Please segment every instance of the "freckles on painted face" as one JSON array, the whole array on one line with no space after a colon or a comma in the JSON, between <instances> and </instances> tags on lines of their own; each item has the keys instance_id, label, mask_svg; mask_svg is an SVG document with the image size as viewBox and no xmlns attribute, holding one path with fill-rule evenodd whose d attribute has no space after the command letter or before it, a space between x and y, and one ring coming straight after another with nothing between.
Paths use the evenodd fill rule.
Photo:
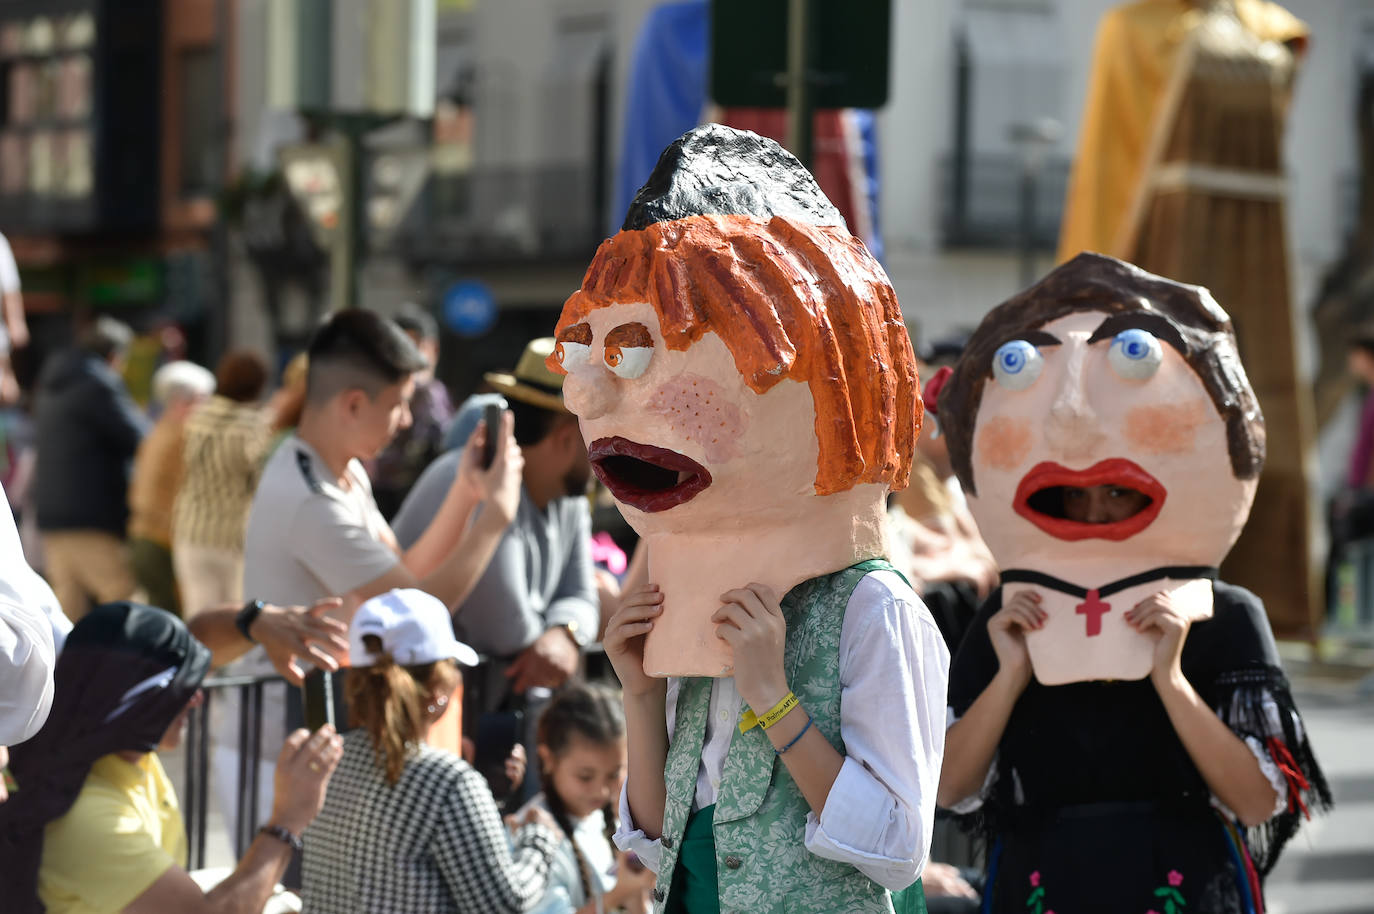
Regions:
<instances>
[{"instance_id":1,"label":"freckles on painted face","mask_svg":"<svg viewBox=\"0 0 1374 914\"><path fill-rule=\"evenodd\" d=\"M977 495L970 503L990 545L1003 565L1029 554L1062 548L1054 543L1081 542L1084 555L1157 549L1206 564L1219 560L1235 537L1237 504L1246 507L1254 485L1236 480L1231 469L1224 424L1202 383L1170 339L1181 340L1160 318L1133 311L1113 316L1100 312L1083 312L1063 317L999 347L989 367L972 441L972 464Z\"/></svg>"},{"instance_id":2,"label":"freckles on painted face","mask_svg":"<svg viewBox=\"0 0 1374 914\"><path fill-rule=\"evenodd\" d=\"M761 396L747 387L722 339L709 331L683 351L670 349L663 340L656 312L646 302L602 307L560 333L555 356L568 373L564 383L565 403L579 418L594 472L622 505L644 516L636 519L652 526L653 517L670 513L676 525L685 515L697 518L770 507L786 491L810 491L816 471L815 419L809 389L803 384L784 380ZM797 480L794 464L808 460L805 479Z\"/></svg>"}]
</instances>

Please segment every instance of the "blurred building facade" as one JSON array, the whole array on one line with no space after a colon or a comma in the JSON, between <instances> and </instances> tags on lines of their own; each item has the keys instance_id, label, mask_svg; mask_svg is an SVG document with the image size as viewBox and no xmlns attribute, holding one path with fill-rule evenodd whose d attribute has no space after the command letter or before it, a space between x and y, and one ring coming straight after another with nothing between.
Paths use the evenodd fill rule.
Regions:
<instances>
[{"instance_id":1,"label":"blurred building facade","mask_svg":"<svg viewBox=\"0 0 1374 914\"><path fill-rule=\"evenodd\" d=\"M529 337L546 332L598 243L618 221L613 202L633 50L645 16L661 0L424 0L434 11L433 117L398 119L368 133L363 169L361 302L384 310L413 299L448 317L444 369L457 394L468 391L482 372L509 364ZM880 116L880 215L887 266L904 308L927 339L965 328L1022 285L1023 275L1048 269L1090 68L1094 31L1110 0L901 0L893 3L891 96ZM154 127L118 133L117 143L147 150L159 180L138 186L157 197L152 227L69 230L44 222L0 192L0 228L15 240L31 310L62 312L87 306L116 308L119 295L202 324L218 290L213 257L214 183L226 166L242 184L281 173L282 149L320 140L323 125L268 104L273 10L306 0L140 0L156 14L159 50ZM1374 68L1374 0L1289 0L1286 6L1312 26L1312 45L1299 77L1287 142L1295 300L1306 335L1305 307L1324 268L1337 257L1354 218L1358 173L1355 107L1362 74ZM233 212L226 278L232 306L220 310L224 340L271 349L281 340L297 344L332 297L320 252L283 226L285 205L268 196L264 205ZM0 189L63 181L16 165L22 146L35 162L32 125L14 123L25 67L46 57L0 50L5 86L0 132ZM0 0L0 23L45 16L57 24L89 7L99 17L116 5L133 20L135 0ZM331 3L337 19L364 34L380 0L312 0ZM94 174L116 146L115 133L91 148ZM1025 221L1025 168L1033 167L1032 220ZM64 138L65 160L79 161L80 142ZM131 202L110 212L127 216L139 209ZM216 23L225 23L224 43L216 44Z\"/></svg>"},{"instance_id":2,"label":"blurred building facade","mask_svg":"<svg viewBox=\"0 0 1374 914\"><path fill-rule=\"evenodd\" d=\"M370 215L379 238L364 269L370 296L426 295L432 303L447 280L470 276L488 284L501 309L554 308L575 284L590 251L615 221L609 207L634 36L654 0L438 0L435 121L421 128L381 131L373 147L396 150L373 160L371 180L423 171L423 183L407 205L377 200ZM882 220L889 268L905 308L931 336L973 323L985 309L1020 287L1021 255L1019 175L1028 151L1017 129L1055 121L1059 133L1040 149L1033 232L1041 271L1048 266L1089 71L1094 31L1108 0L949 0L933 3L894 3L892 100L880 114ZM1374 20L1371 0L1291 0L1286 5L1313 27L1313 43L1301 75L1288 142L1298 302L1308 301L1315 276L1337 253L1350 222L1355 174L1354 95ZM280 124L280 116L263 112L262 61L246 57L266 45L244 30L266 27L266 0L240 0L239 153L247 159L263 153L258 124ZM428 162L407 158L428 145Z\"/></svg>"},{"instance_id":3,"label":"blurred building facade","mask_svg":"<svg viewBox=\"0 0 1374 914\"><path fill-rule=\"evenodd\" d=\"M198 347L218 345L222 337L212 255L216 217L214 198L233 165L225 115L233 94L233 47L218 40L232 18L234 0L0 0L0 229L10 239L20 266L37 355L62 343L71 333L73 319L98 310L115 314L144 329L172 321L191 332Z\"/></svg>"}]
</instances>

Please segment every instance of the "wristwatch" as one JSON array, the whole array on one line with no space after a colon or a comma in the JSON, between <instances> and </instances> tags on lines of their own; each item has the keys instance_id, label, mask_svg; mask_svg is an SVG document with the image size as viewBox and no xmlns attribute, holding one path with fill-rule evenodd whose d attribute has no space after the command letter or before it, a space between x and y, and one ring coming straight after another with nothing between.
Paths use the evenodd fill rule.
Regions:
<instances>
[{"instance_id":1,"label":"wristwatch","mask_svg":"<svg viewBox=\"0 0 1374 914\"><path fill-rule=\"evenodd\" d=\"M579 623L575 620L569 620L549 627L550 630L557 628L561 628L566 630L573 641L579 648L583 646L582 640L579 636Z\"/></svg>"},{"instance_id":2,"label":"wristwatch","mask_svg":"<svg viewBox=\"0 0 1374 914\"><path fill-rule=\"evenodd\" d=\"M235 618L235 626L245 639L257 643L250 633L251 626L255 622L265 605L262 600L251 600L237 614Z\"/></svg>"}]
</instances>

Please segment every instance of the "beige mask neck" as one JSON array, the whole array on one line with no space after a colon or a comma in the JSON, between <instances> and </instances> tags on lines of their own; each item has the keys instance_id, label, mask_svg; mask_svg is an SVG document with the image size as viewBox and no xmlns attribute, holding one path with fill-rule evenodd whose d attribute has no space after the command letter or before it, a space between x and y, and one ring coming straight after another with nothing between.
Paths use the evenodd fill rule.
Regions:
<instances>
[{"instance_id":1,"label":"beige mask neck","mask_svg":"<svg viewBox=\"0 0 1374 914\"><path fill-rule=\"evenodd\" d=\"M701 623L688 621L707 619L721 606L720 594L755 582L770 587L779 599L802 581L834 572L864 560L885 555L883 531L886 486L862 485L841 494L812 498L806 514L789 523L718 530L650 534L646 538L649 551L649 578L664 593L664 613L646 644L645 669L651 675L660 675L684 649L684 640L700 637ZM699 675L730 675L729 649L724 650L721 668L695 670Z\"/></svg>"}]
</instances>

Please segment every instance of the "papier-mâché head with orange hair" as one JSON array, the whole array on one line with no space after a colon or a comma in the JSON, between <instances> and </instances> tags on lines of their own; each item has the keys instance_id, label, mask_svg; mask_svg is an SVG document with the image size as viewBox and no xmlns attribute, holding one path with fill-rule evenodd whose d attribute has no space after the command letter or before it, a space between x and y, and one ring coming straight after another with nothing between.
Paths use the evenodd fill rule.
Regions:
<instances>
[{"instance_id":1,"label":"papier-m\u00e2ch\u00e9 head with orange hair","mask_svg":"<svg viewBox=\"0 0 1374 914\"><path fill-rule=\"evenodd\" d=\"M914 357L894 292L885 274L797 160L771 140L714 124L689 132L670 146L634 200L621 231L603 243L558 321L552 367L565 372L564 401L579 418L594 470L639 534L650 537L671 535L715 569L715 552L734 554L719 590L765 579L765 563L778 561L770 546L801 525L811 527L816 546L794 561L781 587L847 566L850 558L881 554L869 518L889 489L905 487L922 410ZM833 531L837 497L864 519ZM668 572L652 547L650 568Z\"/></svg>"}]
</instances>

